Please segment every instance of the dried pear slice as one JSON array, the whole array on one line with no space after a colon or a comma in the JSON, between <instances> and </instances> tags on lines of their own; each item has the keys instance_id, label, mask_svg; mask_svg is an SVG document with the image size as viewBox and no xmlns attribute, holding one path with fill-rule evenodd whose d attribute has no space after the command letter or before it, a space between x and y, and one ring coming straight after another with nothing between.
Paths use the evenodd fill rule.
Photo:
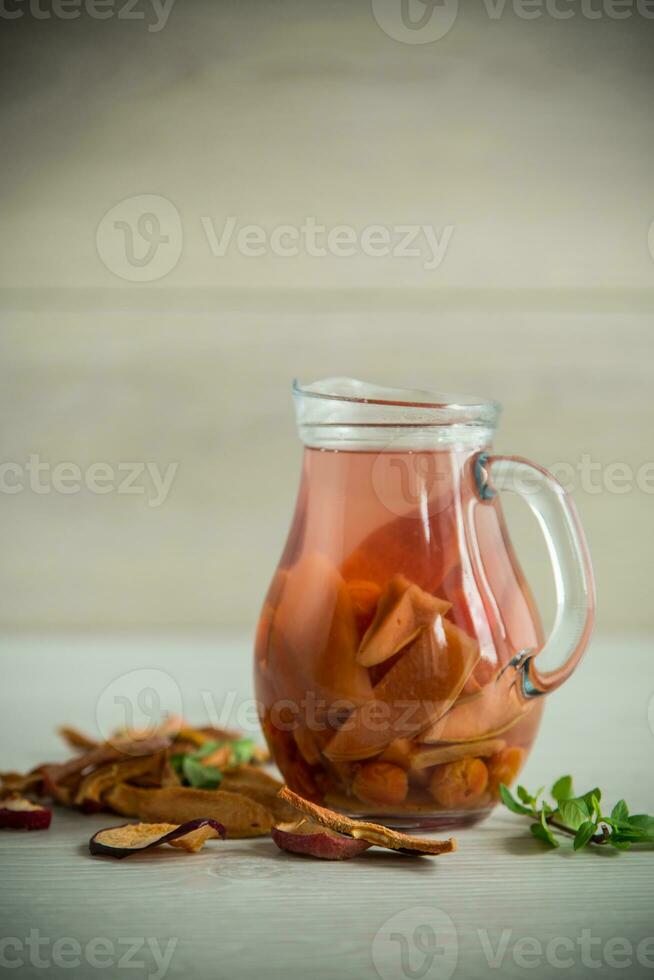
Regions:
<instances>
[{"instance_id":1,"label":"dried pear slice","mask_svg":"<svg viewBox=\"0 0 654 980\"><path fill-rule=\"evenodd\" d=\"M422 628L433 623L436 616L445 614L451 607L451 603L433 596L408 580L404 575L396 575L391 579L378 602L376 613L360 644L356 658L358 663L368 668L388 660L411 642Z\"/></svg>"},{"instance_id":2,"label":"dried pear slice","mask_svg":"<svg viewBox=\"0 0 654 980\"><path fill-rule=\"evenodd\" d=\"M272 839L280 849L291 853L314 857L325 860L343 860L351 858L368 849L372 845L364 840L360 840L334 832L328 828L307 818L301 818L289 822L276 825L271 831Z\"/></svg>"},{"instance_id":3,"label":"dried pear slice","mask_svg":"<svg viewBox=\"0 0 654 980\"><path fill-rule=\"evenodd\" d=\"M77 750L87 751L97 747L100 743L95 739L85 734L72 726L60 726L57 730L58 734L66 743L70 747Z\"/></svg>"},{"instance_id":4,"label":"dried pear slice","mask_svg":"<svg viewBox=\"0 0 654 980\"><path fill-rule=\"evenodd\" d=\"M243 794L222 790L206 790L172 786L159 789L147 789L119 783L105 795L105 802L118 813L150 822L168 822L180 824L189 820L206 817L216 820L225 827L229 839L264 836L269 833L274 821L272 813L267 807Z\"/></svg>"},{"instance_id":5,"label":"dried pear slice","mask_svg":"<svg viewBox=\"0 0 654 980\"><path fill-rule=\"evenodd\" d=\"M127 824L98 831L89 842L90 853L94 855L108 856L118 859L165 844L184 849L189 852L198 852L208 839L225 838L225 828L218 822L211 819L196 819L180 825L165 823L149 823Z\"/></svg>"},{"instance_id":6,"label":"dried pear slice","mask_svg":"<svg viewBox=\"0 0 654 980\"><path fill-rule=\"evenodd\" d=\"M279 794L282 799L291 804L294 808L322 826L332 831L385 848L411 854L436 856L445 853L450 853L456 850L456 841L453 837L446 840L433 840L416 838L410 835L391 830L383 826L367 822L355 820L308 801L284 786Z\"/></svg>"},{"instance_id":7,"label":"dried pear slice","mask_svg":"<svg viewBox=\"0 0 654 980\"><path fill-rule=\"evenodd\" d=\"M243 765L238 768L225 774L221 785L221 789L228 792L241 794L261 804L271 813L276 822L288 821L293 819L294 813L291 807L278 797L279 791L283 785L279 780L257 767L250 765Z\"/></svg>"},{"instance_id":8,"label":"dried pear slice","mask_svg":"<svg viewBox=\"0 0 654 980\"><path fill-rule=\"evenodd\" d=\"M127 759L119 762L111 763L96 769L83 778L76 793L74 800L75 805L82 806L101 803L103 795L116 784L127 781L137 781L149 776L156 776L159 783L163 775L166 760L165 753L160 752L152 755Z\"/></svg>"}]
</instances>

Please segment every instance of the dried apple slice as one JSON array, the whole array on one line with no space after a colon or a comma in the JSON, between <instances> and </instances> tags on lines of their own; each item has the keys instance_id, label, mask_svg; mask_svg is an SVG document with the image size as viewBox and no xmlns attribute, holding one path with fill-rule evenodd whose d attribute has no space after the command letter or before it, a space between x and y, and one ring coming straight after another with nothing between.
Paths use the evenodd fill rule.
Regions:
<instances>
[{"instance_id":1,"label":"dried apple slice","mask_svg":"<svg viewBox=\"0 0 654 980\"><path fill-rule=\"evenodd\" d=\"M451 608L451 604L428 593L411 583L402 575L396 575L391 579L379 600L376 613L357 651L357 662L363 666L370 667L388 660L413 640L421 629L432 624L438 615L443 615Z\"/></svg>"},{"instance_id":2,"label":"dried apple slice","mask_svg":"<svg viewBox=\"0 0 654 980\"><path fill-rule=\"evenodd\" d=\"M438 840L422 839L392 830L377 824L356 820L308 801L284 786L280 792L280 797L314 822L335 832L385 848L409 854L436 856L445 853L450 853L456 850L456 839Z\"/></svg>"},{"instance_id":3,"label":"dried apple slice","mask_svg":"<svg viewBox=\"0 0 654 980\"><path fill-rule=\"evenodd\" d=\"M199 851L208 839L225 839L225 828L218 822L211 819L196 819L180 825L165 823L149 823L127 824L98 831L89 842L90 854L122 859L130 855L166 844L193 852Z\"/></svg>"},{"instance_id":4,"label":"dried apple slice","mask_svg":"<svg viewBox=\"0 0 654 980\"><path fill-rule=\"evenodd\" d=\"M190 820L204 817L214 819L223 825L229 838L247 838L264 836L269 833L274 821L273 815L267 807L243 794L224 790L205 790L172 786L159 789L146 789L122 783L112 788L105 796L106 803L117 812L126 816L132 816L148 822L159 822L163 821L180 824Z\"/></svg>"},{"instance_id":5,"label":"dried apple slice","mask_svg":"<svg viewBox=\"0 0 654 980\"><path fill-rule=\"evenodd\" d=\"M155 777L160 783L164 770L166 758L164 751L152 755L127 759L120 762L110 763L95 769L82 779L73 801L75 805L85 807L95 804L101 804L103 795L113 786L124 781L140 780L150 776Z\"/></svg>"},{"instance_id":6,"label":"dried apple slice","mask_svg":"<svg viewBox=\"0 0 654 980\"><path fill-rule=\"evenodd\" d=\"M283 784L277 779L259 768L248 765L243 765L236 770L225 774L221 785L221 789L228 792L241 794L259 803L272 813L274 820L278 822L291 820L294 816L291 808L280 799L278 794Z\"/></svg>"},{"instance_id":7,"label":"dried apple slice","mask_svg":"<svg viewBox=\"0 0 654 980\"><path fill-rule=\"evenodd\" d=\"M100 743L95 739L85 734L71 726L61 726L56 730L60 737L73 749L87 751L97 747Z\"/></svg>"},{"instance_id":8,"label":"dried apple slice","mask_svg":"<svg viewBox=\"0 0 654 980\"><path fill-rule=\"evenodd\" d=\"M46 830L50 825L53 811L21 797L3 800L0 806L0 829L31 830Z\"/></svg>"},{"instance_id":9,"label":"dried apple slice","mask_svg":"<svg viewBox=\"0 0 654 980\"><path fill-rule=\"evenodd\" d=\"M307 818L301 818L274 826L271 831L272 839L280 849L292 853L309 856L325 860L343 860L351 858L368 849L372 845L364 840L360 840L334 832L326 827Z\"/></svg>"},{"instance_id":10,"label":"dried apple slice","mask_svg":"<svg viewBox=\"0 0 654 980\"><path fill-rule=\"evenodd\" d=\"M449 644L442 619L439 615L431 628L424 628L402 653L374 689L374 699L354 711L324 749L324 754L333 761L349 761L362 760L378 754L397 738L411 738L432 724L451 708L479 657L478 645Z\"/></svg>"},{"instance_id":11,"label":"dried apple slice","mask_svg":"<svg viewBox=\"0 0 654 980\"><path fill-rule=\"evenodd\" d=\"M38 796L43 795L43 774L40 767L26 774L14 772L4 772L0 773L0 800L7 796L20 796L26 793L33 793Z\"/></svg>"}]
</instances>

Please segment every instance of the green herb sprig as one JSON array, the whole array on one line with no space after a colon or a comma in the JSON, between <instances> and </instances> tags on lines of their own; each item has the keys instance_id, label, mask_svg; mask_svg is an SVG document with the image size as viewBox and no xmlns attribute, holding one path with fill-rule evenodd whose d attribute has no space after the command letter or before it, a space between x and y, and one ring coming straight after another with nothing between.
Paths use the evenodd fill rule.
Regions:
<instances>
[{"instance_id":1,"label":"green herb sprig","mask_svg":"<svg viewBox=\"0 0 654 980\"><path fill-rule=\"evenodd\" d=\"M654 844L654 817L647 814L631 815L625 801L621 800L615 805L608 816L601 811L601 792L598 787L578 796L574 794L572 776L566 775L557 780L551 788L552 804L541 798L544 786L532 795L522 786L517 786L517 800L506 785L500 784L500 794L503 804L512 812L530 817L533 821L529 827L533 836L551 847L559 847L558 834L573 837L573 849L577 851L589 845L609 845L619 850L626 850L633 844Z\"/></svg>"},{"instance_id":2,"label":"green herb sprig","mask_svg":"<svg viewBox=\"0 0 654 980\"><path fill-rule=\"evenodd\" d=\"M218 749L229 745L231 752L228 764L230 768L248 763L252 760L256 752L256 745L251 739L240 738L229 741L207 741L199 748L190 753L180 753L171 756L170 761L172 766L184 785L199 789L216 789L222 781L223 771L217 767L204 764L203 760L209 756Z\"/></svg>"}]
</instances>

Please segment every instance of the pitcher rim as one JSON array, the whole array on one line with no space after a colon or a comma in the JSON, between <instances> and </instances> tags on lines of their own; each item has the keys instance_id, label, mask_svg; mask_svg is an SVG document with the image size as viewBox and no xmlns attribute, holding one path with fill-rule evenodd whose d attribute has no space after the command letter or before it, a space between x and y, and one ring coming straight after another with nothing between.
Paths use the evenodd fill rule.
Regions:
<instances>
[{"instance_id":1,"label":"pitcher rim","mask_svg":"<svg viewBox=\"0 0 654 980\"><path fill-rule=\"evenodd\" d=\"M413 410L408 413L417 416L412 423L416 425L481 424L496 426L502 407L498 401L483 397L444 393L422 389L413 389L376 385L353 378L324 378L307 384L294 377L292 387L293 398L314 399L330 403L340 403L365 410L377 406L381 409ZM376 423L394 426L398 424L397 418L389 418L387 422ZM333 420L325 419L323 424L333 424ZM348 424L358 424L352 418ZM317 419L313 419L313 424L320 424ZM352 390L347 392L346 386L350 386ZM411 424L407 418L403 424ZM335 390L340 386L342 390Z\"/></svg>"}]
</instances>

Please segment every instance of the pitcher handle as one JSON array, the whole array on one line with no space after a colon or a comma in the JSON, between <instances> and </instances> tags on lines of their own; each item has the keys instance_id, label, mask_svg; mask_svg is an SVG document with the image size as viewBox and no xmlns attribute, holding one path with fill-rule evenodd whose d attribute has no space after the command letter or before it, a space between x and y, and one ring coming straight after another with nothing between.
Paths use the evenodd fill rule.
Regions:
<instances>
[{"instance_id":1,"label":"pitcher handle","mask_svg":"<svg viewBox=\"0 0 654 980\"><path fill-rule=\"evenodd\" d=\"M547 470L520 457L483 454L476 458L474 469L478 492L482 501L492 499L498 490L514 491L525 499L538 521L544 535L555 579L556 595L556 616L551 632L541 650L526 649L519 652L510 663L521 678L520 690L523 697L529 699L550 693L566 681L579 663L588 644L594 620L595 592L593 573L585 536L571 496ZM544 653L561 665L549 671L539 671L534 663L535 656Z\"/></svg>"}]
</instances>

